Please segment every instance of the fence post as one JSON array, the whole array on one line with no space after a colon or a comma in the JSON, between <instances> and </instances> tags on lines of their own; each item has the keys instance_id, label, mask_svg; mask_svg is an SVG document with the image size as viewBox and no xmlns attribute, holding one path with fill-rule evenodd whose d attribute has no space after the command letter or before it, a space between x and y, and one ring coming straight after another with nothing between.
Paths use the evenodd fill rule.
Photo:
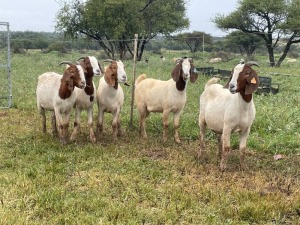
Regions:
<instances>
[{"instance_id":1,"label":"fence post","mask_svg":"<svg viewBox=\"0 0 300 225\"><path fill-rule=\"evenodd\" d=\"M0 75L1 73L0 80L1 85L0 100L0 108L10 108L12 105L12 96L11 65L10 44L10 36L9 23L7 22L0 22L0 48L2 48L0 52L0 59L1 57L0 66ZM6 76L2 76L2 70L6 70ZM7 31L2 31L3 27L5 27ZM2 80L2 79L6 79L7 80ZM5 58L5 54L7 55Z\"/></svg>"},{"instance_id":2,"label":"fence post","mask_svg":"<svg viewBox=\"0 0 300 225\"><path fill-rule=\"evenodd\" d=\"M132 86L132 90L131 103L131 107L130 122L130 126L132 129L133 125L133 115L134 99L135 84L136 70L137 47L138 34L135 34L134 37L134 50L133 54L134 52L133 59L133 71Z\"/></svg>"},{"instance_id":3,"label":"fence post","mask_svg":"<svg viewBox=\"0 0 300 225\"><path fill-rule=\"evenodd\" d=\"M203 45L202 48L202 52L203 62L204 60L204 53L205 49L204 44L205 39L204 38L204 32L203 34L202 41Z\"/></svg>"}]
</instances>

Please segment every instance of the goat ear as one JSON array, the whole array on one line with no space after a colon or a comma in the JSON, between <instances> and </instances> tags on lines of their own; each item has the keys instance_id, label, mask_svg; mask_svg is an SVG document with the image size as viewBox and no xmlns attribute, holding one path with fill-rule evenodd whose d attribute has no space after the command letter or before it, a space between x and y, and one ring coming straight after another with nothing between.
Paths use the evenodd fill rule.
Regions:
<instances>
[{"instance_id":1,"label":"goat ear","mask_svg":"<svg viewBox=\"0 0 300 225\"><path fill-rule=\"evenodd\" d=\"M174 81L177 82L179 80L181 68L181 64L179 63L177 63L171 74Z\"/></svg>"},{"instance_id":2,"label":"goat ear","mask_svg":"<svg viewBox=\"0 0 300 225\"><path fill-rule=\"evenodd\" d=\"M81 67L83 68L83 72L86 73L87 73L87 67L85 61L86 60L84 60L80 62Z\"/></svg>"},{"instance_id":3,"label":"goat ear","mask_svg":"<svg viewBox=\"0 0 300 225\"><path fill-rule=\"evenodd\" d=\"M193 83L195 83L196 79L197 81L198 75L198 74L194 72L195 70L195 68L193 64L191 64L190 75L190 81Z\"/></svg>"},{"instance_id":4,"label":"goat ear","mask_svg":"<svg viewBox=\"0 0 300 225\"><path fill-rule=\"evenodd\" d=\"M74 91L74 83L73 79L74 75L74 71L70 66L69 68L65 70L64 75L66 78L66 82L68 85L68 90L72 91L73 89Z\"/></svg>"},{"instance_id":5,"label":"goat ear","mask_svg":"<svg viewBox=\"0 0 300 225\"><path fill-rule=\"evenodd\" d=\"M98 60L98 65L100 69L102 74L106 73L105 72L101 66L100 62Z\"/></svg>"},{"instance_id":6,"label":"goat ear","mask_svg":"<svg viewBox=\"0 0 300 225\"><path fill-rule=\"evenodd\" d=\"M257 89L259 85L259 79L255 71L253 69L247 79L247 84L245 89L245 93L246 95L248 94L252 94L256 89L257 91Z\"/></svg>"},{"instance_id":7,"label":"goat ear","mask_svg":"<svg viewBox=\"0 0 300 225\"><path fill-rule=\"evenodd\" d=\"M105 72L104 78L108 85L111 86L115 86L115 79L112 77L113 73L113 72L110 67L108 67Z\"/></svg>"},{"instance_id":8,"label":"goat ear","mask_svg":"<svg viewBox=\"0 0 300 225\"><path fill-rule=\"evenodd\" d=\"M67 77L66 82L68 86L68 90L73 91L74 89L74 83L72 75L71 74Z\"/></svg>"},{"instance_id":9,"label":"goat ear","mask_svg":"<svg viewBox=\"0 0 300 225\"><path fill-rule=\"evenodd\" d=\"M224 86L224 88L228 89L229 88L229 84L232 78L233 72L232 70L229 78L227 82Z\"/></svg>"}]
</instances>

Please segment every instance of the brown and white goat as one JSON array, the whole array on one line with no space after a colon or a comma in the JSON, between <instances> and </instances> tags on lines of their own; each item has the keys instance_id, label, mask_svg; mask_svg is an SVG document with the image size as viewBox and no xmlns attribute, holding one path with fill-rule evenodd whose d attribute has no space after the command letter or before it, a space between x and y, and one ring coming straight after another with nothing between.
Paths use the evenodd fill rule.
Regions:
<instances>
[{"instance_id":1,"label":"brown and white goat","mask_svg":"<svg viewBox=\"0 0 300 225\"><path fill-rule=\"evenodd\" d=\"M219 146L220 167L221 171L225 171L227 164L227 156L230 150L230 137L232 132L239 132L240 140L239 146L240 152L240 164L242 169L244 166L244 157L246 149L246 144L249 134L251 126L255 118L256 111L252 96L254 91L257 90L259 83L259 79L256 71L252 69L252 65L258 65L254 62L250 62L245 64L243 63L238 64L233 70L230 78L228 82L224 87L219 84L215 84L218 82L218 78L212 78L206 83L204 92L200 95L200 104L199 123L200 133L199 138L200 142L199 151L199 158L205 149L205 132L207 127L217 133Z\"/></svg>"},{"instance_id":2,"label":"brown and white goat","mask_svg":"<svg viewBox=\"0 0 300 225\"><path fill-rule=\"evenodd\" d=\"M83 89L75 88L76 99L75 106L75 117L74 128L70 140L76 140L78 132L80 128L80 116L82 110L87 110L88 123L90 134L90 141L95 144L96 138L94 133L93 124L93 106L95 101L96 91L96 87L93 81L93 76L100 76L103 72L99 62L94 56L87 56L85 57L80 57L77 61L81 60L79 65L86 71L85 73L86 87Z\"/></svg>"},{"instance_id":3,"label":"brown and white goat","mask_svg":"<svg viewBox=\"0 0 300 225\"><path fill-rule=\"evenodd\" d=\"M82 89L86 86L84 75L84 71L80 66L79 69L76 65L69 62L63 62L58 65L64 64L68 64L69 66L62 75L52 72L47 72L39 76L36 90L37 102L37 106L38 110L42 117L43 132L46 133L46 121L45 110L55 111L52 116L52 132L53 134L57 133L57 127L59 130L59 134L60 140L62 144L66 144L66 139L68 131L70 114L76 99L76 96L74 92L74 88L75 86Z\"/></svg>"},{"instance_id":4,"label":"brown and white goat","mask_svg":"<svg viewBox=\"0 0 300 225\"><path fill-rule=\"evenodd\" d=\"M121 135L121 131L120 114L124 101L124 93L122 87L118 83L123 83L127 86L127 76L125 70L124 64L120 59L119 61L113 60L104 60L110 62L110 65L106 68L104 76L100 79L99 84L96 95L97 99L98 109L98 114L97 133L99 137L103 130L103 124L104 112L113 113L112 129L113 127L113 138L115 138L119 135Z\"/></svg>"},{"instance_id":5,"label":"brown and white goat","mask_svg":"<svg viewBox=\"0 0 300 225\"><path fill-rule=\"evenodd\" d=\"M167 132L169 123L168 119L171 112L174 114L174 128L175 132L174 137L176 142L180 143L179 132L178 134L180 115L186 102L186 97L187 81L190 79L193 84L198 76L194 71L193 59L189 58L181 58L176 60L176 65L171 74L172 75L172 79L165 81L150 78L146 78L145 74L140 75L135 83L135 101L140 116L139 121L140 131L143 138L147 138L145 127L145 120L150 112L158 112L163 114L163 140L166 141L167 139Z\"/></svg>"}]
</instances>

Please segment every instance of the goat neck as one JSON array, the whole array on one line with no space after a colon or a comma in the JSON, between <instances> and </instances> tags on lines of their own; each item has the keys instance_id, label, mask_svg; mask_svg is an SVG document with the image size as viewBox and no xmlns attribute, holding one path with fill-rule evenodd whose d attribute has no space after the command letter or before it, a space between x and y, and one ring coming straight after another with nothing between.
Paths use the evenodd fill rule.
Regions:
<instances>
[{"instance_id":1,"label":"goat neck","mask_svg":"<svg viewBox=\"0 0 300 225\"><path fill-rule=\"evenodd\" d=\"M116 76L114 88L116 90L118 90L118 84L119 86L118 81L117 77Z\"/></svg>"},{"instance_id":2,"label":"goat neck","mask_svg":"<svg viewBox=\"0 0 300 225\"><path fill-rule=\"evenodd\" d=\"M86 87L84 89L85 93L90 96L94 94L93 78L94 74L93 69L90 63L90 61L88 57L87 57L82 61L80 62L80 66L81 64L82 68L85 68L85 72L84 74L86 82Z\"/></svg>"},{"instance_id":3,"label":"goat neck","mask_svg":"<svg viewBox=\"0 0 300 225\"><path fill-rule=\"evenodd\" d=\"M252 95L254 94L244 94L246 93L242 91L240 92L239 93L244 101L247 103L251 102L253 96Z\"/></svg>"},{"instance_id":4,"label":"goat neck","mask_svg":"<svg viewBox=\"0 0 300 225\"><path fill-rule=\"evenodd\" d=\"M92 95L94 94L94 90L93 81L92 77L86 77L86 86L84 90L87 95Z\"/></svg>"},{"instance_id":5,"label":"goat neck","mask_svg":"<svg viewBox=\"0 0 300 225\"><path fill-rule=\"evenodd\" d=\"M59 97L62 99L66 99L70 97L74 89L74 85L73 88L71 91L69 87L70 87L70 86L68 82L65 78L64 76L61 80L61 82L59 90Z\"/></svg>"}]
</instances>

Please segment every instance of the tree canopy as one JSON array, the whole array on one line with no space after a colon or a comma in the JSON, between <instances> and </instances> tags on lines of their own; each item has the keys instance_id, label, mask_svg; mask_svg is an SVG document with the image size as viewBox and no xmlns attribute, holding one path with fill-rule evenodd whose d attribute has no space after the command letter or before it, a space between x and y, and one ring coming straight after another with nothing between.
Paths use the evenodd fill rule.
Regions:
<instances>
[{"instance_id":1,"label":"tree canopy","mask_svg":"<svg viewBox=\"0 0 300 225\"><path fill-rule=\"evenodd\" d=\"M195 52L199 51L199 48L204 45L203 44L207 45L211 45L213 41L212 38L212 36L203 32L195 31L191 33L185 33L179 34L175 36L175 40L181 43L185 43L189 48L192 53Z\"/></svg>"},{"instance_id":2,"label":"tree canopy","mask_svg":"<svg viewBox=\"0 0 300 225\"><path fill-rule=\"evenodd\" d=\"M248 58L252 58L252 56L257 47L262 46L263 42L261 38L260 39L257 35L241 32L243 31L234 31L227 35L223 41L223 47L227 48L234 51L238 50L241 55L245 55L245 53Z\"/></svg>"},{"instance_id":3,"label":"tree canopy","mask_svg":"<svg viewBox=\"0 0 300 225\"><path fill-rule=\"evenodd\" d=\"M264 40L267 49L269 54L269 58L270 66L275 66L279 67L286 56L292 44L296 43L300 43L300 0L240 0L237 9L228 15L217 15L213 20L220 29L227 31L234 29L239 30L245 33L255 34ZM284 50L277 62L275 62L274 49L279 43L284 44Z\"/></svg>"},{"instance_id":4,"label":"tree canopy","mask_svg":"<svg viewBox=\"0 0 300 225\"><path fill-rule=\"evenodd\" d=\"M111 58L114 58L117 51L122 59L127 51L132 54L132 41L134 34L138 34L138 59L142 59L142 54L145 46L150 40L159 34L169 35L170 34L188 27L189 21L185 14L185 0L171 0L167 1L163 0L90 0L83 2L79 0L73 0L70 4L64 3L57 16L57 30L62 31L68 36L75 38L79 35L85 35L99 42L107 55Z\"/></svg>"}]
</instances>

